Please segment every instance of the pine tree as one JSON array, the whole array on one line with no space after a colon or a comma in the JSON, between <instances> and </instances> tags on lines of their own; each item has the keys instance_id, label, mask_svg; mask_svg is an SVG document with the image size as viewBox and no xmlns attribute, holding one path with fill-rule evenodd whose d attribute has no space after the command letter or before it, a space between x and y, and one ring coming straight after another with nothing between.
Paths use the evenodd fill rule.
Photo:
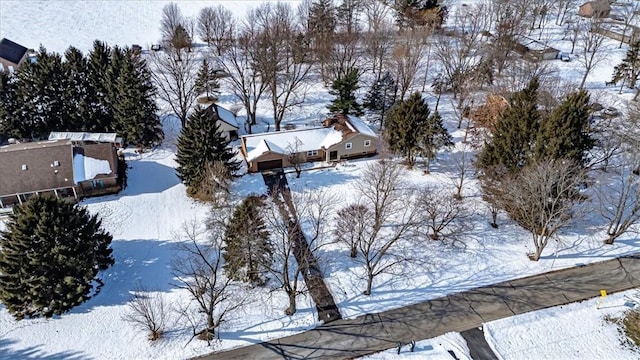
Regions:
<instances>
[{"instance_id":1,"label":"pine tree","mask_svg":"<svg viewBox=\"0 0 640 360\"><path fill-rule=\"evenodd\" d=\"M570 94L550 115L543 123L539 130L536 143L536 155L538 160L565 159L571 159L577 164L585 164L587 160L587 155L594 145L594 139L591 138L589 131L590 123L589 96L586 91L583 90Z\"/></svg>"},{"instance_id":2,"label":"pine tree","mask_svg":"<svg viewBox=\"0 0 640 360\"><path fill-rule=\"evenodd\" d=\"M95 101L97 101L93 93L89 81L87 61L81 51L71 46L64 54L65 62L63 63L64 75L67 80L64 97L64 102L67 106L67 112L69 116L69 128L65 130L78 131L87 131L95 121L93 111L95 108Z\"/></svg>"},{"instance_id":3,"label":"pine tree","mask_svg":"<svg viewBox=\"0 0 640 360\"><path fill-rule=\"evenodd\" d=\"M365 97L363 106L371 112L380 123L380 130L384 125L385 113L394 105L397 97L397 92L398 88L391 74L387 70L380 79L380 80L374 83Z\"/></svg>"},{"instance_id":4,"label":"pine tree","mask_svg":"<svg viewBox=\"0 0 640 360\"><path fill-rule=\"evenodd\" d=\"M424 127L421 127L418 133L418 146L420 155L425 159L425 170L428 174L430 166L430 162L435 159L438 151L443 148L447 148L453 146L452 138L444 126L440 115L437 111L428 117Z\"/></svg>"},{"instance_id":5,"label":"pine tree","mask_svg":"<svg viewBox=\"0 0 640 360\"><path fill-rule=\"evenodd\" d=\"M196 82L196 91L199 93L205 93L207 100L211 99L216 100L220 93L219 89L220 85L217 78L212 70L209 66L208 62L205 58L199 70Z\"/></svg>"},{"instance_id":6,"label":"pine tree","mask_svg":"<svg viewBox=\"0 0 640 360\"><path fill-rule=\"evenodd\" d=\"M437 126L431 123L438 121L439 115L435 118L430 117L430 110L428 105L419 92L415 92L407 99L399 102L391 109L387 117L386 135L389 146L392 151L401 153L406 156L408 166L411 167L415 164L416 156L420 154L432 153L436 144L427 144L422 142L439 140L439 136L435 134ZM432 152L427 152L428 148ZM441 120L439 125L442 127Z\"/></svg>"},{"instance_id":7,"label":"pine tree","mask_svg":"<svg viewBox=\"0 0 640 360\"><path fill-rule=\"evenodd\" d=\"M120 49L115 47L113 51L113 60L108 71L110 100L114 116L114 122L113 126L116 132L123 137L125 143L148 147L158 143L163 139L163 133L157 113L157 106L155 100L155 89L152 83L150 74L144 61L128 49Z\"/></svg>"},{"instance_id":8,"label":"pine tree","mask_svg":"<svg viewBox=\"0 0 640 360\"><path fill-rule=\"evenodd\" d=\"M176 160L178 164L176 171L178 176L187 187L187 191L192 197L198 193L198 189L204 181L207 165L215 161L223 161L232 175L236 171L240 168L240 163L234 159L235 155L232 150L228 145L217 123L206 109L199 106L196 106L186 125L182 130L178 139Z\"/></svg>"},{"instance_id":9,"label":"pine tree","mask_svg":"<svg viewBox=\"0 0 640 360\"><path fill-rule=\"evenodd\" d=\"M102 282L96 277L99 271L105 270L114 263L110 246L113 237L101 228L101 222L96 215L90 215L85 208L63 200L45 196L34 196L27 202L14 208L14 212L10 214L5 231L0 232L0 299L16 318L34 317L59 315L84 302L97 292L96 283Z\"/></svg>"},{"instance_id":10,"label":"pine tree","mask_svg":"<svg viewBox=\"0 0 640 360\"><path fill-rule=\"evenodd\" d=\"M51 130L71 130L68 105L65 101L65 94L67 87L67 80L60 54L49 54L42 46L37 54L35 63L26 63L17 71L18 80L16 84L16 95L19 107L17 115L22 123L25 130L21 137L37 139L47 138Z\"/></svg>"},{"instance_id":11,"label":"pine tree","mask_svg":"<svg viewBox=\"0 0 640 360\"><path fill-rule=\"evenodd\" d=\"M20 138L27 131L22 128L22 123L17 115L18 103L15 90L16 77L4 72L0 72L0 133L8 136Z\"/></svg>"},{"instance_id":12,"label":"pine tree","mask_svg":"<svg viewBox=\"0 0 640 360\"><path fill-rule=\"evenodd\" d=\"M359 116L363 115L362 105L357 102L355 95L356 90L359 89L358 82L358 69L352 67L347 73L344 78L338 78L333 81L329 94L336 96L328 107L329 111L333 114L340 114Z\"/></svg>"},{"instance_id":13,"label":"pine tree","mask_svg":"<svg viewBox=\"0 0 640 360\"><path fill-rule=\"evenodd\" d=\"M612 78L612 82L617 83L622 80L621 91L626 82L630 88L635 88L637 82L640 77L640 39L631 44L622 62L614 67L614 72Z\"/></svg>"},{"instance_id":14,"label":"pine tree","mask_svg":"<svg viewBox=\"0 0 640 360\"><path fill-rule=\"evenodd\" d=\"M268 240L269 236L264 219L260 210L263 205L262 200L257 197L248 197L235 209L225 233L224 268L228 276L235 280L247 282L259 286L263 285L265 280L261 274L271 265L273 250Z\"/></svg>"},{"instance_id":15,"label":"pine tree","mask_svg":"<svg viewBox=\"0 0 640 360\"><path fill-rule=\"evenodd\" d=\"M537 107L538 89L539 85L538 78L533 78L526 88L514 94L511 100L510 106L503 111L496 124L490 141L486 143L479 156L479 165L485 169L495 166L502 166L511 172L520 169L529 163L534 154L536 139L540 123L541 114Z\"/></svg>"},{"instance_id":16,"label":"pine tree","mask_svg":"<svg viewBox=\"0 0 640 360\"><path fill-rule=\"evenodd\" d=\"M91 51L87 54L87 73L88 79L91 89L88 96L95 97L94 109L92 109L93 117L94 121L85 128L89 131L100 132L108 132L115 131L113 124L113 110L110 99L108 87L113 80L107 75L111 65L111 48L105 43L96 40ZM114 99L116 94L113 94Z\"/></svg>"}]
</instances>

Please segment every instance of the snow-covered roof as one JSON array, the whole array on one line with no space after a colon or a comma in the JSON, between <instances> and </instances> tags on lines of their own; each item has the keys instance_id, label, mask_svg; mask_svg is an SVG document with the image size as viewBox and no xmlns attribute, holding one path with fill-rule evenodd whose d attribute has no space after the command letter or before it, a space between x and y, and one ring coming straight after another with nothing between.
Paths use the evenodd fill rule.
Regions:
<instances>
[{"instance_id":1,"label":"snow-covered roof","mask_svg":"<svg viewBox=\"0 0 640 360\"><path fill-rule=\"evenodd\" d=\"M85 156L79 153L74 155L73 160L73 170L74 184L78 184L80 182L93 179L98 175L103 174L111 174L112 170L110 166L109 161L97 159Z\"/></svg>"},{"instance_id":2,"label":"snow-covered roof","mask_svg":"<svg viewBox=\"0 0 640 360\"><path fill-rule=\"evenodd\" d=\"M247 153L246 157L249 162L268 151L283 154L288 153L287 147L294 147L297 141L300 142L297 148L298 152L305 152L313 150L318 150L322 148L327 148L342 141L343 133L331 127L316 128L301 130L283 131L244 136L243 139Z\"/></svg>"},{"instance_id":3,"label":"snow-covered roof","mask_svg":"<svg viewBox=\"0 0 640 360\"><path fill-rule=\"evenodd\" d=\"M235 115L230 111L216 104L215 107L217 111L218 116L220 120L228 124L237 128L239 128L239 126Z\"/></svg>"},{"instance_id":4,"label":"snow-covered roof","mask_svg":"<svg viewBox=\"0 0 640 360\"><path fill-rule=\"evenodd\" d=\"M114 143L118 142L116 133L100 133L78 132L51 132L49 136L48 140L57 140L68 139L74 141L86 141L101 142Z\"/></svg>"},{"instance_id":5,"label":"snow-covered roof","mask_svg":"<svg viewBox=\"0 0 640 360\"><path fill-rule=\"evenodd\" d=\"M354 116L349 115L348 118L348 125L349 123L356 129L352 131L358 132L364 135L375 137L377 137L377 135L374 130L373 130L363 121L359 118Z\"/></svg>"}]
</instances>

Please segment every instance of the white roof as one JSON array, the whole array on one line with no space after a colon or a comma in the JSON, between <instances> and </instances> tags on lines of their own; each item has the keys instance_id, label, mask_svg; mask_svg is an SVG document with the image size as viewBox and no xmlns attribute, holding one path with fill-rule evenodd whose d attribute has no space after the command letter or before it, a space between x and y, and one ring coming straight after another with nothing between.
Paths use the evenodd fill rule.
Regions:
<instances>
[{"instance_id":1,"label":"white roof","mask_svg":"<svg viewBox=\"0 0 640 360\"><path fill-rule=\"evenodd\" d=\"M219 117L222 121L237 128L239 128L239 126L235 115L230 111L216 104L215 106Z\"/></svg>"},{"instance_id":2,"label":"white roof","mask_svg":"<svg viewBox=\"0 0 640 360\"><path fill-rule=\"evenodd\" d=\"M99 133L77 132L51 132L49 136L48 140L57 140L68 139L74 141L89 141L100 142L117 143L117 133Z\"/></svg>"},{"instance_id":3,"label":"white roof","mask_svg":"<svg viewBox=\"0 0 640 360\"><path fill-rule=\"evenodd\" d=\"M343 136L342 132L335 130L334 127L324 127L302 130L282 131L246 136L243 137L247 153L247 160L250 161L269 151L282 154L288 154L287 148L295 146L297 140L301 141L297 148L298 152L305 152L313 150L319 150L324 147L327 148L340 142Z\"/></svg>"},{"instance_id":4,"label":"white roof","mask_svg":"<svg viewBox=\"0 0 640 360\"><path fill-rule=\"evenodd\" d=\"M373 137L377 137L377 135L374 130L373 130L363 121L359 118L354 116L349 115L348 118L348 124L353 125L348 127L352 128L352 132L353 131L361 133L363 135L371 136Z\"/></svg>"}]
</instances>

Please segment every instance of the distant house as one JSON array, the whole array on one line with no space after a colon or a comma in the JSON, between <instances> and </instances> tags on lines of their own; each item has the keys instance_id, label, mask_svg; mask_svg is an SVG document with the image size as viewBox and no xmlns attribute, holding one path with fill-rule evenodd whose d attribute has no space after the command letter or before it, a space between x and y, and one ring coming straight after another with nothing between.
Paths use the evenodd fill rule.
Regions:
<instances>
[{"instance_id":1,"label":"distant house","mask_svg":"<svg viewBox=\"0 0 640 360\"><path fill-rule=\"evenodd\" d=\"M550 60L557 59L560 54L560 50L556 49L545 44L539 41L526 36L519 36L516 45L515 50L522 55L526 59L537 61L544 60Z\"/></svg>"},{"instance_id":2,"label":"distant house","mask_svg":"<svg viewBox=\"0 0 640 360\"><path fill-rule=\"evenodd\" d=\"M226 139L229 141L237 140L238 136L239 124L238 124L236 115L230 111L214 103L207 108L208 113L213 117L218 124Z\"/></svg>"},{"instance_id":3,"label":"distant house","mask_svg":"<svg viewBox=\"0 0 640 360\"><path fill-rule=\"evenodd\" d=\"M95 143L75 144L70 140L52 140L47 141L12 144L0 147L0 208L24 202L34 195L49 194L58 197L71 197L79 199L84 197L118 192L120 188L118 176L118 159L115 147L110 143Z\"/></svg>"},{"instance_id":4,"label":"distant house","mask_svg":"<svg viewBox=\"0 0 640 360\"><path fill-rule=\"evenodd\" d=\"M359 118L351 116L339 115L325 120L322 127L309 129L274 132L251 135L241 137L241 150L247 162L249 172L253 172L292 166L289 160L290 156L295 154L302 155L304 162L323 161L329 162L372 155L376 154L378 138L377 134Z\"/></svg>"},{"instance_id":5,"label":"distant house","mask_svg":"<svg viewBox=\"0 0 640 360\"><path fill-rule=\"evenodd\" d=\"M593 1L589 1L583 4L579 8L578 15L583 17L592 18L592 17L599 18L605 18L610 16L611 8L609 1L605 0L597 0Z\"/></svg>"},{"instance_id":6,"label":"distant house","mask_svg":"<svg viewBox=\"0 0 640 360\"><path fill-rule=\"evenodd\" d=\"M24 63L27 59L28 55L28 49L23 46L5 38L0 40L0 71L12 72L18 69L20 65Z\"/></svg>"}]
</instances>

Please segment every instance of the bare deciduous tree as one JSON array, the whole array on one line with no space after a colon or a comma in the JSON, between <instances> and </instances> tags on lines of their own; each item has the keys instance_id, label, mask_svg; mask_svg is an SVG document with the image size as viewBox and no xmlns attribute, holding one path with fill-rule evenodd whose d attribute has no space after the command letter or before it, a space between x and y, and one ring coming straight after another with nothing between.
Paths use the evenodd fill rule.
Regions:
<instances>
[{"instance_id":1,"label":"bare deciduous tree","mask_svg":"<svg viewBox=\"0 0 640 360\"><path fill-rule=\"evenodd\" d=\"M162 16L160 28L163 42L170 43L175 36L176 30L179 26L183 26L184 18L179 7L176 3L172 2L165 5L162 10Z\"/></svg>"},{"instance_id":2,"label":"bare deciduous tree","mask_svg":"<svg viewBox=\"0 0 640 360\"><path fill-rule=\"evenodd\" d=\"M367 220L362 225L362 229L350 229L351 233L337 234L339 238L354 238L357 243L357 251L359 255L354 259L363 265L367 281L364 295L370 295L375 277L389 270L408 258L396 252L399 242L407 238L417 225L415 221L416 208L411 200L411 195L402 189L401 182L402 167L389 159L384 159L369 165L364 169L362 179L356 186L356 190L361 197L360 203L349 205L340 212L345 217L345 221L351 221L353 225L358 221L363 212L368 213ZM368 210L357 211L345 210L351 208L359 209L361 206Z\"/></svg>"},{"instance_id":3,"label":"bare deciduous tree","mask_svg":"<svg viewBox=\"0 0 640 360\"><path fill-rule=\"evenodd\" d=\"M389 60L393 75L397 83L399 92L399 99L403 100L416 80L419 65L424 54L425 45L424 38L430 34L420 28L414 30L407 30L399 34Z\"/></svg>"},{"instance_id":4,"label":"bare deciduous tree","mask_svg":"<svg viewBox=\"0 0 640 360\"><path fill-rule=\"evenodd\" d=\"M470 149L472 145L467 143L462 143L460 147L458 152L454 154L455 168L456 172L456 176L452 178L455 189L454 198L458 200L462 200L463 196L463 190L466 183L469 175L473 170L471 162L471 156Z\"/></svg>"},{"instance_id":5,"label":"bare deciduous tree","mask_svg":"<svg viewBox=\"0 0 640 360\"><path fill-rule=\"evenodd\" d=\"M621 48L627 35L629 28L634 21L637 15L640 10L640 2L636 1L631 1L620 5L620 15L624 24L623 29L622 36L620 41L619 48ZM632 34L628 38L631 43Z\"/></svg>"},{"instance_id":6,"label":"bare deciduous tree","mask_svg":"<svg viewBox=\"0 0 640 360\"><path fill-rule=\"evenodd\" d=\"M562 26L566 17L569 12L577 7L578 0L555 0L555 7L557 11L555 23L560 26Z\"/></svg>"},{"instance_id":7,"label":"bare deciduous tree","mask_svg":"<svg viewBox=\"0 0 640 360\"><path fill-rule=\"evenodd\" d=\"M363 3L364 14L367 27L366 31L363 35L363 45L366 55L370 58L372 71L376 76L376 81L379 81L384 71L383 66L391 48L395 32L393 22L388 18L389 12L389 8L381 2L377 0L364 0Z\"/></svg>"},{"instance_id":8,"label":"bare deciduous tree","mask_svg":"<svg viewBox=\"0 0 640 360\"><path fill-rule=\"evenodd\" d=\"M424 223L423 225L426 229L427 238L434 240L443 240L449 237L453 237L461 232L464 228L462 220L467 217L466 211L461 201L457 200L452 194L442 188L426 188L421 190L418 196L418 204L420 213Z\"/></svg>"},{"instance_id":9,"label":"bare deciduous tree","mask_svg":"<svg viewBox=\"0 0 640 360\"><path fill-rule=\"evenodd\" d=\"M187 291L196 305L197 311L205 319L200 321L193 319L194 332L193 336L209 342L216 337L215 331L231 312L243 306L245 301L236 297L239 292L235 289L232 280L225 276L222 267L222 252L225 227L218 223L214 226L208 226L209 235L194 221L183 224L182 235L187 239L177 244L178 253L172 260L172 273L174 277L174 286ZM196 326L204 327L199 330Z\"/></svg>"},{"instance_id":10,"label":"bare deciduous tree","mask_svg":"<svg viewBox=\"0 0 640 360\"><path fill-rule=\"evenodd\" d=\"M123 316L123 320L133 324L136 327L149 333L149 340L156 341L164 334L169 316L169 305L164 297L162 293L150 291L141 284L132 291L131 299L127 304L128 309L127 313Z\"/></svg>"},{"instance_id":11,"label":"bare deciduous tree","mask_svg":"<svg viewBox=\"0 0 640 360\"><path fill-rule=\"evenodd\" d=\"M306 158L305 154L301 152L301 147L303 144L301 140L297 137L294 137L293 142L288 144L287 149L286 147L287 156L289 163L293 166L296 173L296 178L300 178L302 170L302 166L305 162Z\"/></svg>"},{"instance_id":12,"label":"bare deciduous tree","mask_svg":"<svg viewBox=\"0 0 640 360\"><path fill-rule=\"evenodd\" d=\"M180 120L183 127L185 126L191 109L197 98L198 94L197 87L198 71L200 63L196 57L196 53L187 51L183 48L178 48L168 45L164 51L152 52L150 56L150 60L152 67L152 78L158 90L158 96L173 112Z\"/></svg>"},{"instance_id":13,"label":"bare deciduous tree","mask_svg":"<svg viewBox=\"0 0 640 360\"><path fill-rule=\"evenodd\" d=\"M607 232L608 238L603 242L606 244L613 244L615 240L630 230L634 226L640 222L640 178L637 173L640 168L640 159L637 154L633 154L624 158L622 164L612 172L613 180L609 177L602 179L595 188L599 207L601 214L607 222Z\"/></svg>"},{"instance_id":14,"label":"bare deciduous tree","mask_svg":"<svg viewBox=\"0 0 640 360\"><path fill-rule=\"evenodd\" d=\"M233 13L222 5L215 6L217 7L210 6L201 9L197 20L197 28L198 34L202 40L206 42L208 46L214 46L217 56L221 56L231 44L233 31L235 24Z\"/></svg>"},{"instance_id":15,"label":"bare deciduous tree","mask_svg":"<svg viewBox=\"0 0 640 360\"><path fill-rule=\"evenodd\" d=\"M338 211L336 216L334 234L336 235L337 241L347 245L350 250L350 258L356 258L358 254L358 247L365 237L367 229L372 226L366 223L371 220L371 213L368 207L357 203L355 204L351 204Z\"/></svg>"},{"instance_id":16,"label":"bare deciduous tree","mask_svg":"<svg viewBox=\"0 0 640 360\"><path fill-rule=\"evenodd\" d=\"M523 168L519 173L510 176L503 183L497 200L500 205L516 223L531 232L534 248L534 252L527 254L532 261L538 261L543 251L550 239L557 235L558 231L569 223L574 215L576 204L584 199L580 192L579 187L586 182L586 174L584 170L566 160L544 160Z\"/></svg>"},{"instance_id":17,"label":"bare deciduous tree","mask_svg":"<svg viewBox=\"0 0 640 360\"><path fill-rule=\"evenodd\" d=\"M257 36L258 32L254 24L249 23L245 23L242 29L233 31L233 45L228 48L221 57L218 57L218 66L229 76L225 78L229 83L234 94L242 103L246 113L246 121L248 128L248 132L251 133L251 127L256 124L256 119L257 105L261 99L267 88L267 83L262 81L255 67L254 49L257 45Z\"/></svg>"},{"instance_id":18,"label":"bare deciduous tree","mask_svg":"<svg viewBox=\"0 0 640 360\"><path fill-rule=\"evenodd\" d=\"M584 73L578 89L583 89L588 76L593 69L608 56L605 40L604 36L594 30L601 25L602 20L595 17L583 23L578 40L580 51L578 55L577 61L583 65L584 69Z\"/></svg>"},{"instance_id":19,"label":"bare deciduous tree","mask_svg":"<svg viewBox=\"0 0 640 360\"><path fill-rule=\"evenodd\" d=\"M310 72L312 66L301 28L296 22L294 13L289 5L284 3L277 3L274 7L268 2L248 13L248 20L256 25L258 33L256 46L253 50L254 54L254 65L261 78L261 81L267 84L267 91L270 93L276 132L280 130L280 126L284 116L290 109L303 103L305 98Z\"/></svg>"}]
</instances>

